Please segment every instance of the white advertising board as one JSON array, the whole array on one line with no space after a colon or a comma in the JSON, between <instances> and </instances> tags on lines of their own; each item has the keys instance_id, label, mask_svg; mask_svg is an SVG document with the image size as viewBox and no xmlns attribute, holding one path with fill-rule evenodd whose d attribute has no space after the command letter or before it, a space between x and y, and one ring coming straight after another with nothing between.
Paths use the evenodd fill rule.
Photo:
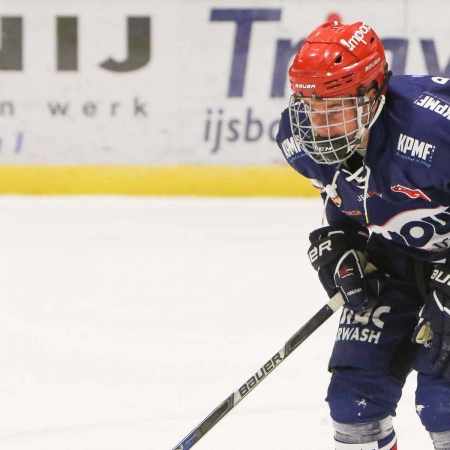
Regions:
<instances>
[{"instance_id":1,"label":"white advertising board","mask_svg":"<svg viewBox=\"0 0 450 450\"><path fill-rule=\"evenodd\" d=\"M375 2L312 0L278 0L271 2L243 0L127 0L73 0L67 3L56 0L17 0L0 6L0 164L17 165L170 165L183 164L228 165L267 165L283 163L283 157L274 142L279 115L286 106L289 96L287 70L296 50L309 32L330 17L349 23L361 20L372 26L383 40L394 73L428 74L450 76L450 30L447 24L450 13L450 3L445 0L418 1L379 0Z\"/></svg>"}]
</instances>

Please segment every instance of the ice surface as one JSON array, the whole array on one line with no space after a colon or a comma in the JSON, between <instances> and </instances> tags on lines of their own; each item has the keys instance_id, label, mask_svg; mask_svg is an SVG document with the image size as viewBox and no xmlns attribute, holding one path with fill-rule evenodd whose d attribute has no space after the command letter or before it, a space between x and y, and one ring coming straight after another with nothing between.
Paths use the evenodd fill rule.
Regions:
<instances>
[{"instance_id":1,"label":"ice surface","mask_svg":"<svg viewBox=\"0 0 450 450\"><path fill-rule=\"evenodd\" d=\"M0 237L0 450L170 450L270 358L327 300L306 257L308 232L321 225L322 207L318 200L83 197L0 197L1 232ZM338 319L335 315L294 352L283 364L196 444L195 449L233 450L332 449L332 428L324 399L329 376L326 369ZM414 411L415 374L408 380L395 422L401 449L433 449Z\"/></svg>"}]
</instances>

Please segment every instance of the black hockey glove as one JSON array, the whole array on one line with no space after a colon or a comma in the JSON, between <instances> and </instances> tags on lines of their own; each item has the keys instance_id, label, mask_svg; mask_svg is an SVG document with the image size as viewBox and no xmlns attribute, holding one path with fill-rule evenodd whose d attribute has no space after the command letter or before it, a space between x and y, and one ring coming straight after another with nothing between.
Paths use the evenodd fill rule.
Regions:
<instances>
[{"instance_id":1,"label":"black hockey glove","mask_svg":"<svg viewBox=\"0 0 450 450\"><path fill-rule=\"evenodd\" d=\"M378 271L373 265L367 263L364 253L369 236L367 229L358 226L350 227L329 226L313 231L310 235L311 244L308 253L312 266L316 269L320 280L330 298L340 291L344 299L346 307L355 311L362 311L370 309L375 305L388 276Z\"/></svg>"},{"instance_id":2,"label":"black hockey glove","mask_svg":"<svg viewBox=\"0 0 450 450\"><path fill-rule=\"evenodd\" d=\"M429 284L430 288L430 293L424 305L419 314L419 321L414 331L413 341L431 348L432 374L435 376L450 379L450 285L450 268L436 265L433 270Z\"/></svg>"}]
</instances>

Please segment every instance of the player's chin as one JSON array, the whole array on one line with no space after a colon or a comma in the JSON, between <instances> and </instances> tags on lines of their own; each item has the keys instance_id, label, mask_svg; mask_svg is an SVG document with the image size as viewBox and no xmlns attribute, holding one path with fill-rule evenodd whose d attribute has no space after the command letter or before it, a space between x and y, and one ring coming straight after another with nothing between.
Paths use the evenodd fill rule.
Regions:
<instances>
[{"instance_id":1,"label":"player's chin","mask_svg":"<svg viewBox=\"0 0 450 450\"><path fill-rule=\"evenodd\" d=\"M325 139L317 137L314 142L312 146L312 153L317 155L323 162L330 164L338 163L343 161L349 157L350 151L347 138L327 138Z\"/></svg>"},{"instance_id":2,"label":"player's chin","mask_svg":"<svg viewBox=\"0 0 450 450\"><path fill-rule=\"evenodd\" d=\"M327 152L322 154L323 158L330 164L334 164L342 162L348 158L349 156L349 151L347 147L341 149L330 151L332 152Z\"/></svg>"}]
</instances>

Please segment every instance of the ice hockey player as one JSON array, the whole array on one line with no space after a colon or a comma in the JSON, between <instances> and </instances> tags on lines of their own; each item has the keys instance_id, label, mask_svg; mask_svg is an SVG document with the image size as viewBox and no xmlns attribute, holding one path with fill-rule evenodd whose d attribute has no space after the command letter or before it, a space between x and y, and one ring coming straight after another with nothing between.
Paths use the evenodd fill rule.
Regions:
<instances>
[{"instance_id":1,"label":"ice hockey player","mask_svg":"<svg viewBox=\"0 0 450 450\"><path fill-rule=\"evenodd\" d=\"M435 449L450 450L450 80L439 76L391 76L381 40L368 24L360 22L348 25L330 21L318 27L309 35L296 55L289 72L292 94L288 107L282 114L277 141L289 164L318 188L323 199L326 223L310 234L310 260L329 296L342 295L345 303L329 365L331 376L327 397L334 428L335 449L397 450L397 440L392 421L406 378L414 370L417 374L416 409L422 423L429 432Z\"/></svg>"}]
</instances>

